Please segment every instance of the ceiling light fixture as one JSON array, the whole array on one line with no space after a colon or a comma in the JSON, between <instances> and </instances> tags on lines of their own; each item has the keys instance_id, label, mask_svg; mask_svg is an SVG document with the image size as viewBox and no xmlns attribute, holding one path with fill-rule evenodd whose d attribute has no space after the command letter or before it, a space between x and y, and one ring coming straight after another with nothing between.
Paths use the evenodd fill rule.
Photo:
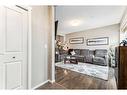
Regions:
<instances>
[{"instance_id":1,"label":"ceiling light fixture","mask_svg":"<svg viewBox=\"0 0 127 95\"><path fill-rule=\"evenodd\" d=\"M79 26L81 23L81 21L79 20L73 20L70 22L71 26Z\"/></svg>"}]
</instances>

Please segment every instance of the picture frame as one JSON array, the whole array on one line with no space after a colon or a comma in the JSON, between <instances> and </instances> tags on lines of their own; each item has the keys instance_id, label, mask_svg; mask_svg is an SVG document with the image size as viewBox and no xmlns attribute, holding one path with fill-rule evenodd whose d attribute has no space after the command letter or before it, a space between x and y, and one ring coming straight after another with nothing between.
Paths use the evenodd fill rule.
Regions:
<instances>
[{"instance_id":1,"label":"picture frame","mask_svg":"<svg viewBox=\"0 0 127 95\"><path fill-rule=\"evenodd\" d=\"M101 37L97 38L93 38L89 39L86 40L87 46L91 46L102 45L108 45L109 43L109 37Z\"/></svg>"},{"instance_id":2,"label":"picture frame","mask_svg":"<svg viewBox=\"0 0 127 95\"><path fill-rule=\"evenodd\" d=\"M83 44L84 42L84 37L78 37L76 38L70 38L69 41L70 44Z\"/></svg>"}]
</instances>

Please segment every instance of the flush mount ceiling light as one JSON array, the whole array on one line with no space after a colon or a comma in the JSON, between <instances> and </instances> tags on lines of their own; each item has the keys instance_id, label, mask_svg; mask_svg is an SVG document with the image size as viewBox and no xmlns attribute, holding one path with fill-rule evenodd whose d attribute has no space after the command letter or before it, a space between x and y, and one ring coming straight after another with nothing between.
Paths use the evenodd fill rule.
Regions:
<instances>
[{"instance_id":1,"label":"flush mount ceiling light","mask_svg":"<svg viewBox=\"0 0 127 95\"><path fill-rule=\"evenodd\" d=\"M71 21L70 22L71 26L78 26L82 23L81 22L80 20L73 20Z\"/></svg>"}]
</instances>

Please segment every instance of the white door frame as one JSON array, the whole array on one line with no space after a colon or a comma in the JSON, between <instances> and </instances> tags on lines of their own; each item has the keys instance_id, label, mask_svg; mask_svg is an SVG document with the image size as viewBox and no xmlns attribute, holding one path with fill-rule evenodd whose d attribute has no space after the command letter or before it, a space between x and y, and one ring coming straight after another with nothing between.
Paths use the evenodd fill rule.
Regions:
<instances>
[{"instance_id":1,"label":"white door frame","mask_svg":"<svg viewBox=\"0 0 127 95\"><path fill-rule=\"evenodd\" d=\"M54 58L55 54L55 25L54 27L55 17L54 18L55 13L54 15L55 11L54 6L51 7L51 11L52 17L51 15L52 19L52 24L51 22L52 26L51 25L52 30L51 33L52 31L52 76L50 77L52 77L51 81L52 83L55 82L55 56Z\"/></svg>"},{"instance_id":2,"label":"white door frame","mask_svg":"<svg viewBox=\"0 0 127 95\"><path fill-rule=\"evenodd\" d=\"M32 87L31 83L32 81L31 77L32 65L32 31L31 22L31 18L32 14L31 16L32 11L32 7L28 7L28 26L29 24L28 30L29 28L28 35L28 89L31 89Z\"/></svg>"}]
</instances>

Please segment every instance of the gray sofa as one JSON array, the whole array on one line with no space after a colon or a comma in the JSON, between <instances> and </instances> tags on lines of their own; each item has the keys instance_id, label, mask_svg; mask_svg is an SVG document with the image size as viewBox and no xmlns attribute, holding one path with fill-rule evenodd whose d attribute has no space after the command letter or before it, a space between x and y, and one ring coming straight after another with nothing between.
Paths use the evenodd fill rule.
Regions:
<instances>
[{"instance_id":1,"label":"gray sofa","mask_svg":"<svg viewBox=\"0 0 127 95\"><path fill-rule=\"evenodd\" d=\"M107 66L108 64L108 51L105 49L98 49L94 50L84 49L70 49L68 55L73 57L77 57L75 58L79 61L77 62L82 62L94 64L103 66ZM73 55L72 55L69 53L73 50L74 50L75 54Z\"/></svg>"},{"instance_id":2,"label":"gray sofa","mask_svg":"<svg viewBox=\"0 0 127 95\"><path fill-rule=\"evenodd\" d=\"M64 59L68 54L68 52L62 49L59 49L55 48L55 62L60 62L64 60Z\"/></svg>"}]
</instances>

